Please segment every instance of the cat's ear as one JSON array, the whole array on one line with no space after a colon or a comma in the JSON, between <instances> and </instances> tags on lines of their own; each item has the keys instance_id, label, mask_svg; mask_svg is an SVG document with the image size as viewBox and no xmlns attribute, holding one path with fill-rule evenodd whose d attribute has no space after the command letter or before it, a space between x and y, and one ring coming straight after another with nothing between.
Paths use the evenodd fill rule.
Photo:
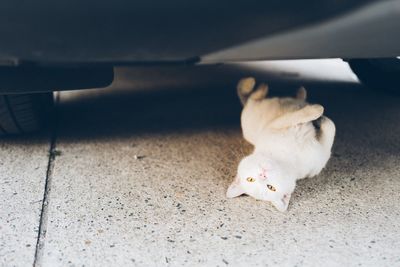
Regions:
<instances>
[{"instance_id":1,"label":"cat's ear","mask_svg":"<svg viewBox=\"0 0 400 267\"><path fill-rule=\"evenodd\" d=\"M285 195L282 199L276 200L271 201L272 203L279 211L284 212L287 210L288 206L290 201L291 195Z\"/></svg>"},{"instance_id":2,"label":"cat's ear","mask_svg":"<svg viewBox=\"0 0 400 267\"><path fill-rule=\"evenodd\" d=\"M296 98L302 100L306 100L307 96L307 92L305 88L304 87L300 87L297 92Z\"/></svg>"},{"instance_id":3,"label":"cat's ear","mask_svg":"<svg viewBox=\"0 0 400 267\"><path fill-rule=\"evenodd\" d=\"M228 188L226 195L229 198L233 198L241 195L245 193L239 182L238 178L235 178L235 179L232 183Z\"/></svg>"}]
</instances>

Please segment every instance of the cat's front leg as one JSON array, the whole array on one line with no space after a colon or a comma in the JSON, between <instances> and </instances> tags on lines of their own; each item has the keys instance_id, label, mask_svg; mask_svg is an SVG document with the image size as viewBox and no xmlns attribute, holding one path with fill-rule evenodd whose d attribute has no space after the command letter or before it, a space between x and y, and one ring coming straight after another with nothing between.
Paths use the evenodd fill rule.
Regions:
<instances>
[{"instance_id":1,"label":"cat's front leg","mask_svg":"<svg viewBox=\"0 0 400 267\"><path fill-rule=\"evenodd\" d=\"M257 87L254 91L254 89L256 82L254 78L250 77L246 78L244 78L239 81L237 85L237 92L240 100L243 106L247 105L248 100L259 101L263 100L267 95L268 93L268 87L267 85L263 83L257 86Z\"/></svg>"}]
</instances>

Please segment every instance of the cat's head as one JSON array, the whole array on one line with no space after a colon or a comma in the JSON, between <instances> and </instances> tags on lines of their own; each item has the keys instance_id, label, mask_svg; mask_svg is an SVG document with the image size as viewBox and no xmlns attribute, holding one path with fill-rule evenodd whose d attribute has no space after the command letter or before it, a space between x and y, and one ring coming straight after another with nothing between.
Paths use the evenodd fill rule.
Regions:
<instances>
[{"instance_id":1,"label":"cat's head","mask_svg":"<svg viewBox=\"0 0 400 267\"><path fill-rule=\"evenodd\" d=\"M285 211L287 210L291 195L295 188L295 177L291 174L290 167L283 165L277 161L271 159L264 155L256 154L252 154L242 159L238 167L236 178L227 190L227 197L231 198L246 194L260 200L269 201L280 211Z\"/></svg>"}]
</instances>

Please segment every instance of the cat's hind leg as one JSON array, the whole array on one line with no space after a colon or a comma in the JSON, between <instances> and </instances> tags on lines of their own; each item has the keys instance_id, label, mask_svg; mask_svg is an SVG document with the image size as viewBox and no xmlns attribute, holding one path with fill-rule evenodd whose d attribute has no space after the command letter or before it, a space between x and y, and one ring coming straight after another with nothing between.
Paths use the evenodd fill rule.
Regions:
<instances>
[{"instance_id":1,"label":"cat's hind leg","mask_svg":"<svg viewBox=\"0 0 400 267\"><path fill-rule=\"evenodd\" d=\"M275 129L282 129L290 127L297 125L301 123L305 123L310 122L317 119L323 115L324 109L321 105L315 104L313 105L308 105L298 110L287 113L273 120L269 125L270 128Z\"/></svg>"},{"instance_id":2,"label":"cat's hind leg","mask_svg":"<svg viewBox=\"0 0 400 267\"><path fill-rule=\"evenodd\" d=\"M332 120L325 116L321 116L319 124L320 125L318 130L317 128L317 136L316 136L318 140L322 145L325 149L330 151L333 144L335 135L336 129L335 125Z\"/></svg>"}]
</instances>

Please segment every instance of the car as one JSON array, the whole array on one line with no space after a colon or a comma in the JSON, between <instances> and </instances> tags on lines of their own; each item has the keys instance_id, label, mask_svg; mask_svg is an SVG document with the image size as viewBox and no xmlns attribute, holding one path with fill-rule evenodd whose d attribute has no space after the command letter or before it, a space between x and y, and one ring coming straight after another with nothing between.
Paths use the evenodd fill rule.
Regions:
<instances>
[{"instance_id":1,"label":"car","mask_svg":"<svg viewBox=\"0 0 400 267\"><path fill-rule=\"evenodd\" d=\"M154 65L163 64L212 64L240 61L285 59L342 58L348 62L361 81L373 87L385 87L391 90L398 90L400 77L400 0L359 0L269 1L247 0L157 1L113 0L26 1L4 0L0 2L0 135L27 133L38 129L49 121L52 113L53 91L105 87L112 83L114 66L138 64Z\"/></svg>"}]
</instances>

